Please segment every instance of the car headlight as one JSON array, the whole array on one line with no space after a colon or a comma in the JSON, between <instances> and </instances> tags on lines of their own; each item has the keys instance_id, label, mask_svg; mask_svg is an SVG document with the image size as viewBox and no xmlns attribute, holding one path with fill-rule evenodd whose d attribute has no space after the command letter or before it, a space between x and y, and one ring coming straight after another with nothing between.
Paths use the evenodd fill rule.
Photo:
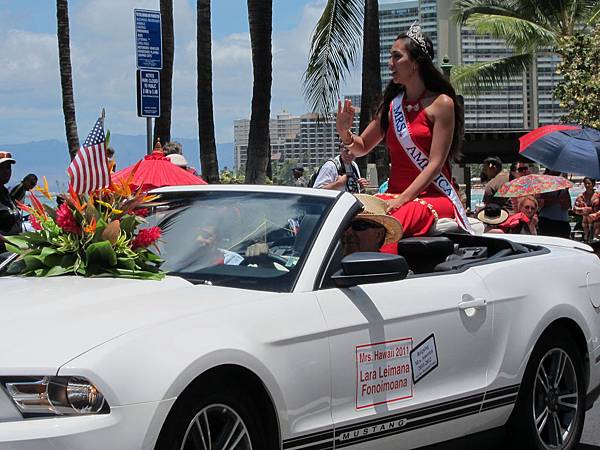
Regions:
<instances>
[{"instance_id":1,"label":"car headlight","mask_svg":"<svg viewBox=\"0 0 600 450\"><path fill-rule=\"evenodd\" d=\"M41 377L12 377L1 377L0 382L15 405L24 417L76 415L105 414L110 413L110 408L103 395L92 382L82 377L45 376Z\"/></svg>"}]
</instances>

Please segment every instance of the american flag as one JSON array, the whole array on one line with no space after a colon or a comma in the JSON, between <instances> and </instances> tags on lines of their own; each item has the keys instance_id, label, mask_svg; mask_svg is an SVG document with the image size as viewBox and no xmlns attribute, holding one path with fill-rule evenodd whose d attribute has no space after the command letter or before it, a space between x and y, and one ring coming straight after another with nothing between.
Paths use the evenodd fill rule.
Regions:
<instances>
[{"instance_id":1,"label":"american flag","mask_svg":"<svg viewBox=\"0 0 600 450\"><path fill-rule=\"evenodd\" d=\"M110 185L110 172L106 153L105 136L103 126L104 119L101 116L97 121L81 147L67 169L73 189L78 193L88 193L106 187Z\"/></svg>"}]
</instances>

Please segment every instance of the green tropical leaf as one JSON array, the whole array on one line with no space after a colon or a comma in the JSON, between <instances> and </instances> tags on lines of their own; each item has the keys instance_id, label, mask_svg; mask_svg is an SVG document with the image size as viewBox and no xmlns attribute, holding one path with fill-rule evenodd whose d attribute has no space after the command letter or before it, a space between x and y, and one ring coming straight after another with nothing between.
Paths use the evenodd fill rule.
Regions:
<instances>
[{"instance_id":1,"label":"green tropical leaf","mask_svg":"<svg viewBox=\"0 0 600 450\"><path fill-rule=\"evenodd\" d=\"M136 266L134 259L130 258L124 258L121 257L117 258L118 263L118 268L121 268L131 270L135 270L135 266Z\"/></svg>"},{"instance_id":2,"label":"green tropical leaf","mask_svg":"<svg viewBox=\"0 0 600 450\"><path fill-rule=\"evenodd\" d=\"M117 264L117 257L111 245L108 241L102 241L100 242L90 244L86 250L86 263L87 271L91 273L112 267Z\"/></svg>"},{"instance_id":3,"label":"green tropical leaf","mask_svg":"<svg viewBox=\"0 0 600 450\"><path fill-rule=\"evenodd\" d=\"M362 33L362 19L364 11L363 0L328 0L324 11L315 28L311 41L308 66L304 74L303 89L305 98L312 110L322 116L327 116L333 111L340 92L340 83L353 65L360 46Z\"/></svg>"},{"instance_id":4,"label":"green tropical leaf","mask_svg":"<svg viewBox=\"0 0 600 450\"><path fill-rule=\"evenodd\" d=\"M22 250L28 249L29 247L27 236L19 235L17 236L6 236L4 237L5 239L12 248L16 248L20 250L15 252L16 251L10 250L14 253L18 253Z\"/></svg>"},{"instance_id":5,"label":"green tropical leaf","mask_svg":"<svg viewBox=\"0 0 600 450\"><path fill-rule=\"evenodd\" d=\"M17 254L21 254L24 250L20 248L9 243L6 243L5 246L7 251Z\"/></svg>"},{"instance_id":6,"label":"green tropical leaf","mask_svg":"<svg viewBox=\"0 0 600 450\"><path fill-rule=\"evenodd\" d=\"M35 271L41 268L45 267L45 265L42 258L38 255L36 255L28 254L23 257L23 260L25 264L26 270L31 271Z\"/></svg>"},{"instance_id":7,"label":"green tropical leaf","mask_svg":"<svg viewBox=\"0 0 600 450\"><path fill-rule=\"evenodd\" d=\"M21 258L19 258L12 262L11 262L7 268L6 273L9 275L16 275L22 273L26 270L26 266L24 260Z\"/></svg>"},{"instance_id":8,"label":"green tropical leaf","mask_svg":"<svg viewBox=\"0 0 600 450\"><path fill-rule=\"evenodd\" d=\"M515 17L490 15L477 13L470 16L464 25L466 25L474 28L476 34L483 35L488 35L491 37L504 40L509 47L514 47L517 53L533 52L542 47L547 47L555 45L556 41L556 34L540 25L523 18Z\"/></svg>"},{"instance_id":9,"label":"green tropical leaf","mask_svg":"<svg viewBox=\"0 0 600 450\"><path fill-rule=\"evenodd\" d=\"M46 274L47 277L51 277L63 275L68 273L73 272L73 268L71 267L54 266L50 268Z\"/></svg>"},{"instance_id":10,"label":"green tropical leaf","mask_svg":"<svg viewBox=\"0 0 600 450\"><path fill-rule=\"evenodd\" d=\"M497 59L468 65L458 66L452 69L452 83L456 86L457 90L465 95L479 95L487 90L501 87L513 77L521 76L523 72L531 63L533 58L533 54L518 54L505 58Z\"/></svg>"}]
</instances>

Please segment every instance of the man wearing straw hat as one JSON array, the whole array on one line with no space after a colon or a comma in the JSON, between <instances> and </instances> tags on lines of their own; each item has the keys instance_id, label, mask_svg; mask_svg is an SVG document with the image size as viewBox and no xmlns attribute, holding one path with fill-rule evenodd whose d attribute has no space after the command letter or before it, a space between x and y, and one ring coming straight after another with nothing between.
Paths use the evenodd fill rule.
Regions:
<instances>
[{"instance_id":1,"label":"man wearing straw hat","mask_svg":"<svg viewBox=\"0 0 600 450\"><path fill-rule=\"evenodd\" d=\"M356 198L363 204L363 210L353 218L349 226L342 236L341 240L344 256L357 252L378 252L382 245L398 242L402 236L402 226L398 220L392 216L386 214L386 203L382 200L376 197L365 194L355 194Z\"/></svg>"}]
</instances>

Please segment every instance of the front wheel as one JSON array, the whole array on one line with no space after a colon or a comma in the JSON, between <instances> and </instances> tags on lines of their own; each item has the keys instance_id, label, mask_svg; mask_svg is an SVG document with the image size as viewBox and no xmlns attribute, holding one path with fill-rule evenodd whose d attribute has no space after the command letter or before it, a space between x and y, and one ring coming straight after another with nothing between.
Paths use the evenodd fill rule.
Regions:
<instances>
[{"instance_id":1,"label":"front wheel","mask_svg":"<svg viewBox=\"0 0 600 450\"><path fill-rule=\"evenodd\" d=\"M162 450L260 450L269 448L260 415L251 411L252 402L248 395L241 391L237 385L221 382L217 385L210 386L202 383L187 390L178 400L169 414L160 434L155 449Z\"/></svg>"},{"instance_id":2,"label":"front wheel","mask_svg":"<svg viewBox=\"0 0 600 450\"><path fill-rule=\"evenodd\" d=\"M520 441L519 445L527 444L527 448L543 450L572 450L578 443L583 429L585 412L584 403L585 388L583 373L583 359L574 342L565 332L562 336L553 333L543 337L534 350L526 370L516 407L509 425L517 433L510 433L511 439Z\"/></svg>"}]
</instances>

